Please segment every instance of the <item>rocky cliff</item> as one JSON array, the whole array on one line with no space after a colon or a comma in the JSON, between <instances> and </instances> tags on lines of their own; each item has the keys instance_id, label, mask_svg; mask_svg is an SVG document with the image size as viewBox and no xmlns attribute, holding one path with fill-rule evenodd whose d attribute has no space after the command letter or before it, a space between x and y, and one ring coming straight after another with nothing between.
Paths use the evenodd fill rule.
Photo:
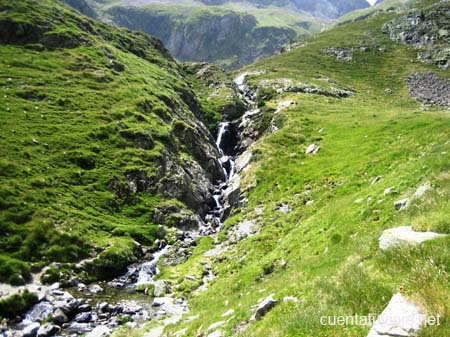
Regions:
<instances>
[{"instance_id":1,"label":"rocky cliff","mask_svg":"<svg viewBox=\"0 0 450 337\"><path fill-rule=\"evenodd\" d=\"M296 37L297 33L294 29L286 27L260 27L256 18L252 15L226 10L187 10L186 14L175 10L171 11L170 7L163 11L153 8L125 7L112 7L107 12L116 24L132 29L146 32L160 38L168 49L180 60L217 62L229 67L238 67L258 59L272 55L278 51L281 47Z\"/></svg>"}]
</instances>

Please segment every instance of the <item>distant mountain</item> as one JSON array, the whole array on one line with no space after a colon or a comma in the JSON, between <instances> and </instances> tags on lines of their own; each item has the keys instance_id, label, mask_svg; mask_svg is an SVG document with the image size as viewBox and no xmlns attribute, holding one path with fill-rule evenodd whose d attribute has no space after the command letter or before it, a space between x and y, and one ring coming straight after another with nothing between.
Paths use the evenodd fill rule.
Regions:
<instances>
[{"instance_id":1,"label":"distant mountain","mask_svg":"<svg viewBox=\"0 0 450 337\"><path fill-rule=\"evenodd\" d=\"M90 1L92 8L98 8L100 17L117 25L145 32L160 38L172 54L181 61L201 61L214 62L226 68L237 68L276 53L286 44L321 31L333 20L357 9L369 8L370 4L365 0L193 0L121 0L117 1L103 0L63 0L86 14L86 1Z\"/></svg>"}]
</instances>

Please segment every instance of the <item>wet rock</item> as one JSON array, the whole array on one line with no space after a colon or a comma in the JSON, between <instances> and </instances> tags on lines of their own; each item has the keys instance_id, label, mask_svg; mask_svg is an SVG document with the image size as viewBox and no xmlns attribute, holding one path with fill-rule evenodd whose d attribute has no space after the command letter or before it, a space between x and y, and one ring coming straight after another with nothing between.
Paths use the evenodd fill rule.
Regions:
<instances>
[{"instance_id":1,"label":"wet rock","mask_svg":"<svg viewBox=\"0 0 450 337\"><path fill-rule=\"evenodd\" d=\"M379 239L379 246L381 250L385 251L394 246L402 244L411 244L416 245L426 241L446 236L447 235L430 232L416 232L409 226L404 226L385 230Z\"/></svg>"},{"instance_id":2,"label":"wet rock","mask_svg":"<svg viewBox=\"0 0 450 337\"><path fill-rule=\"evenodd\" d=\"M36 337L38 331L40 327L40 323L36 322L30 324L22 331L23 333L23 337Z\"/></svg>"},{"instance_id":3,"label":"wet rock","mask_svg":"<svg viewBox=\"0 0 450 337\"><path fill-rule=\"evenodd\" d=\"M388 305L375 322L367 337L410 336L415 336L424 324L426 320L426 316L418 306L404 297L401 293L397 293L392 298Z\"/></svg>"},{"instance_id":4,"label":"wet rock","mask_svg":"<svg viewBox=\"0 0 450 337\"><path fill-rule=\"evenodd\" d=\"M254 309L254 313L251 318L250 320L253 321L258 321L272 309L275 307L278 302L278 301L273 298L274 294L272 294L262 301L262 302L251 308Z\"/></svg>"},{"instance_id":5,"label":"wet rock","mask_svg":"<svg viewBox=\"0 0 450 337\"><path fill-rule=\"evenodd\" d=\"M99 325L101 326L97 326L96 328L86 335L86 337L107 337L111 334L111 330L108 327L104 325Z\"/></svg>"},{"instance_id":6,"label":"wet rock","mask_svg":"<svg viewBox=\"0 0 450 337\"><path fill-rule=\"evenodd\" d=\"M56 335L61 329L59 326L48 323L46 323L39 328L37 333L37 337L50 337Z\"/></svg>"}]
</instances>

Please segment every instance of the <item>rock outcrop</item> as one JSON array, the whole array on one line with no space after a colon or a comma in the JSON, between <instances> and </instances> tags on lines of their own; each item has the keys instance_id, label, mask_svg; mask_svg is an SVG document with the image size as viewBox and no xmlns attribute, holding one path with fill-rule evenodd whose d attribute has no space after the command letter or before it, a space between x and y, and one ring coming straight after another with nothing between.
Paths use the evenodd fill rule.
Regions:
<instances>
[{"instance_id":1,"label":"rock outcrop","mask_svg":"<svg viewBox=\"0 0 450 337\"><path fill-rule=\"evenodd\" d=\"M393 20L387 23L383 27L383 32L390 35L390 38L394 41L411 45L421 50L418 54L418 59L427 64L435 64L444 70L450 68L450 17L448 14L450 7L449 1L443 0L425 9L411 12L405 16Z\"/></svg>"}]
</instances>

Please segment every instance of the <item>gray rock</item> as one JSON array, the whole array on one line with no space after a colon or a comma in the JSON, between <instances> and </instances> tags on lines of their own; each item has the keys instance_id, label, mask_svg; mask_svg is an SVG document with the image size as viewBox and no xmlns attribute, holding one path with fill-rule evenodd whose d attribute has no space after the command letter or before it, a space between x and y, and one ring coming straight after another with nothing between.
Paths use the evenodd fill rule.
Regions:
<instances>
[{"instance_id":1,"label":"gray rock","mask_svg":"<svg viewBox=\"0 0 450 337\"><path fill-rule=\"evenodd\" d=\"M48 323L43 325L38 329L37 336L38 337L50 337L56 335L61 329L59 326Z\"/></svg>"},{"instance_id":2,"label":"gray rock","mask_svg":"<svg viewBox=\"0 0 450 337\"><path fill-rule=\"evenodd\" d=\"M394 203L394 205L395 209L399 210L403 210L407 209L410 203L410 199L409 198L405 198L400 200L399 200Z\"/></svg>"},{"instance_id":3,"label":"gray rock","mask_svg":"<svg viewBox=\"0 0 450 337\"><path fill-rule=\"evenodd\" d=\"M96 284L92 285L89 289L89 291L93 294L98 294L103 292L104 291L103 288Z\"/></svg>"},{"instance_id":4,"label":"gray rock","mask_svg":"<svg viewBox=\"0 0 450 337\"><path fill-rule=\"evenodd\" d=\"M224 321L218 321L220 322L216 322L210 325L207 330L209 331L213 331L218 329L218 328L223 326L227 323Z\"/></svg>"},{"instance_id":5,"label":"gray rock","mask_svg":"<svg viewBox=\"0 0 450 337\"><path fill-rule=\"evenodd\" d=\"M316 154L320 151L320 147L315 144L310 144L312 145L309 145L305 152L307 155L310 154Z\"/></svg>"},{"instance_id":6,"label":"gray rock","mask_svg":"<svg viewBox=\"0 0 450 337\"><path fill-rule=\"evenodd\" d=\"M61 325L68 322L69 321L67 316L66 315L62 310L58 308L58 309L55 310L53 314L53 320L55 324Z\"/></svg>"},{"instance_id":7,"label":"gray rock","mask_svg":"<svg viewBox=\"0 0 450 337\"><path fill-rule=\"evenodd\" d=\"M207 335L207 337L223 337L224 335L222 331L220 330L215 330L215 331Z\"/></svg>"},{"instance_id":8,"label":"gray rock","mask_svg":"<svg viewBox=\"0 0 450 337\"><path fill-rule=\"evenodd\" d=\"M397 293L392 298L388 305L375 322L367 337L381 337L402 336L407 337L416 335L424 324L426 319L426 316L417 305L407 299L401 294Z\"/></svg>"},{"instance_id":9,"label":"gray rock","mask_svg":"<svg viewBox=\"0 0 450 337\"><path fill-rule=\"evenodd\" d=\"M447 235L430 232L416 232L409 226L404 226L385 230L379 239L379 245L380 249L384 251L394 246L402 244L412 244L416 245L426 241L446 236Z\"/></svg>"},{"instance_id":10,"label":"gray rock","mask_svg":"<svg viewBox=\"0 0 450 337\"><path fill-rule=\"evenodd\" d=\"M254 309L254 313L251 318L250 320L253 321L258 321L272 309L275 307L278 302L278 301L273 298L274 294L271 294L265 299L261 302L252 308Z\"/></svg>"},{"instance_id":11,"label":"gray rock","mask_svg":"<svg viewBox=\"0 0 450 337\"><path fill-rule=\"evenodd\" d=\"M386 188L384 191L384 195L388 195L394 193L392 192L396 192L395 191L394 187L388 187L390 188Z\"/></svg>"},{"instance_id":12,"label":"gray rock","mask_svg":"<svg viewBox=\"0 0 450 337\"><path fill-rule=\"evenodd\" d=\"M86 335L86 337L107 337L111 334L111 330L106 326L102 325L98 326L96 328Z\"/></svg>"},{"instance_id":13,"label":"gray rock","mask_svg":"<svg viewBox=\"0 0 450 337\"><path fill-rule=\"evenodd\" d=\"M22 332L23 332L23 337L35 337L40 327L40 323L36 322L29 324Z\"/></svg>"},{"instance_id":14,"label":"gray rock","mask_svg":"<svg viewBox=\"0 0 450 337\"><path fill-rule=\"evenodd\" d=\"M91 321L92 321L92 314L89 312L83 312L75 316L74 321L80 323L87 323Z\"/></svg>"},{"instance_id":15,"label":"gray rock","mask_svg":"<svg viewBox=\"0 0 450 337\"><path fill-rule=\"evenodd\" d=\"M159 280L154 283L154 297L161 297L167 294L171 291L169 282L165 280Z\"/></svg>"}]
</instances>

